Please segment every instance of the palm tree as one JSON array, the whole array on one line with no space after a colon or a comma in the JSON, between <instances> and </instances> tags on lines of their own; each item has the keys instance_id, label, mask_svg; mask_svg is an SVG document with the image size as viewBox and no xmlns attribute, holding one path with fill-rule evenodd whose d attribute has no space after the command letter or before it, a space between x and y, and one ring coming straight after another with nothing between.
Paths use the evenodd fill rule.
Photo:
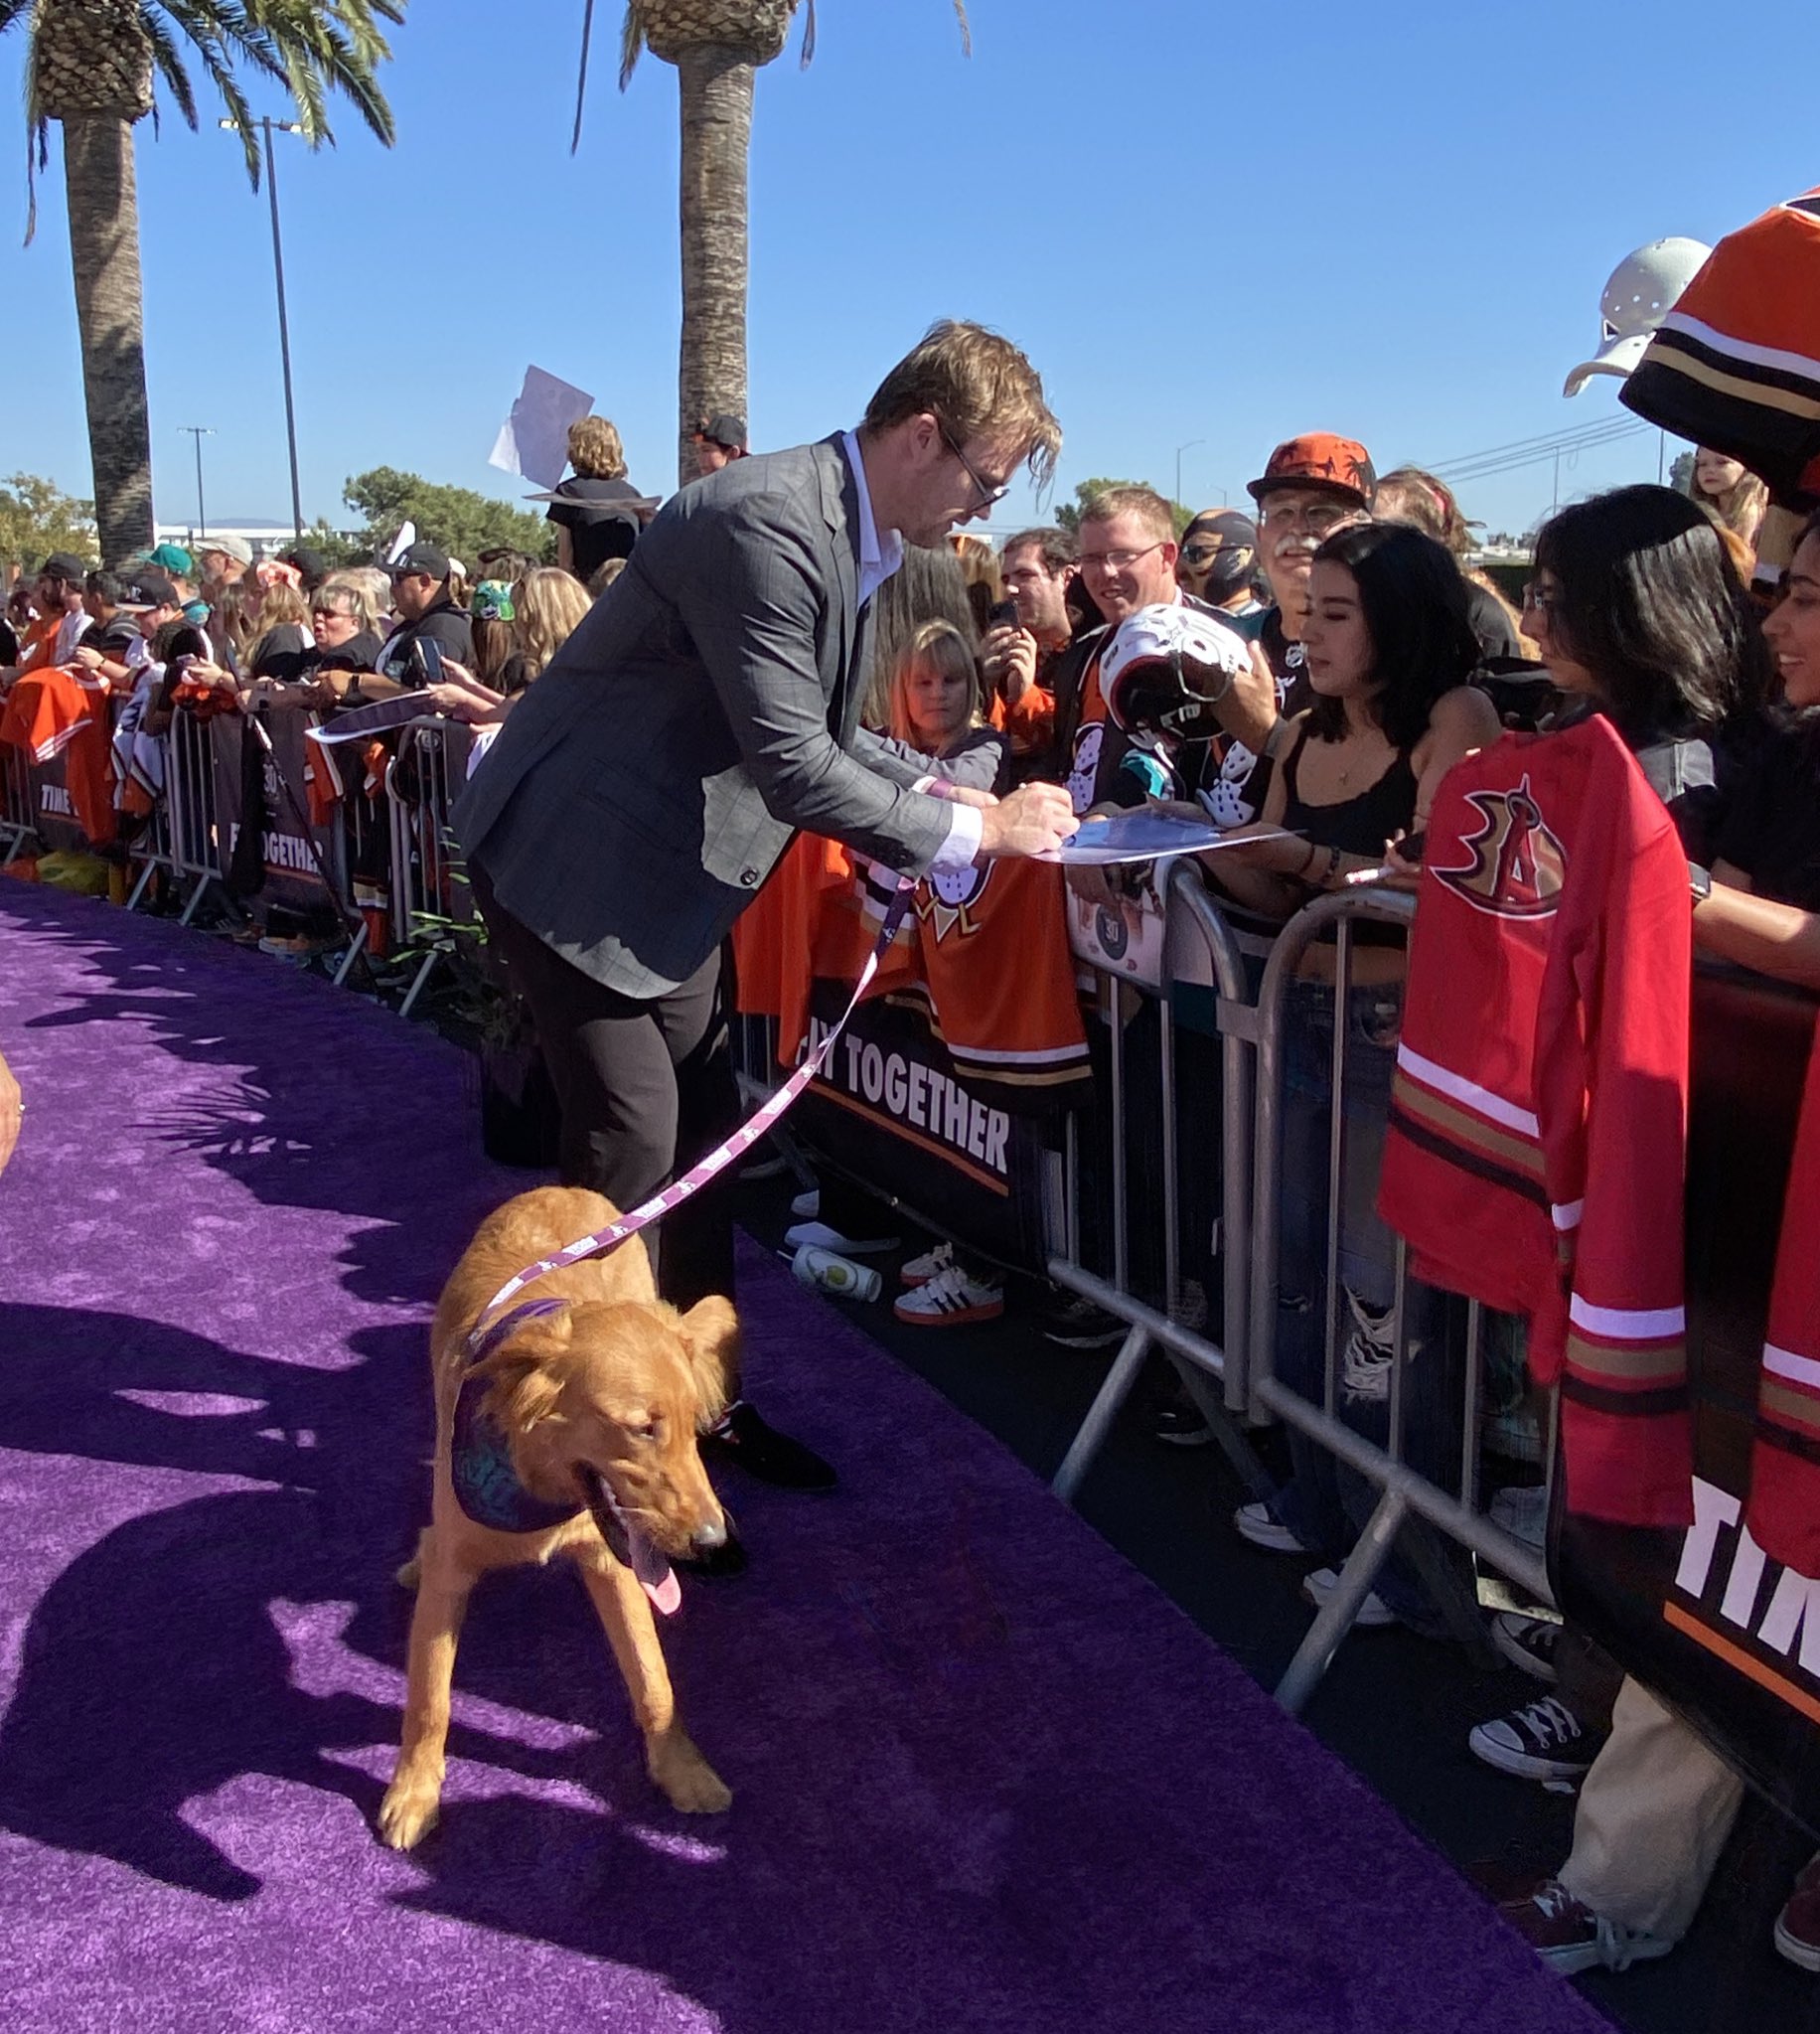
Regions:
<instances>
[{"instance_id":1,"label":"palm tree","mask_svg":"<svg viewBox=\"0 0 1820 2034\"><path fill-rule=\"evenodd\" d=\"M695 465L691 436L704 418L716 413L747 414L748 155L756 70L777 59L802 0L627 0L620 80L624 89L645 47L679 71L682 124L681 207L682 309L680 369L679 483L694 477ZM573 147L579 140L594 4L586 1ZM802 60L807 67L815 48L815 0L809 0ZM965 47L972 49L965 0L954 0Z\"/></svg>"},{"instance_id":2,"label":"palm tree","mask_svg":"<svg viewBox=\"0 0 1820 2034\"><path fill-rule=\"evenodd\" d=\"M99 543L103 559L115 564L154 541L133 126L154 109L154 79L160 78L189 127L198 127L197 108L181 43L187 43L239 128L250 181L259 184L258 133L239 77L272 80L284 90L311 146L333 141L325 104L331 90L343 93L381 142L393 141L391 113L375 79L378 67L390 54L375 19L400 23L406 0L0 0L0 32L22 25L27 35L26 101L32 179L48 160L48 126L56 120L61 130ZM34 181L28 243L36 218Z\"/></svg>"}]
</instances>

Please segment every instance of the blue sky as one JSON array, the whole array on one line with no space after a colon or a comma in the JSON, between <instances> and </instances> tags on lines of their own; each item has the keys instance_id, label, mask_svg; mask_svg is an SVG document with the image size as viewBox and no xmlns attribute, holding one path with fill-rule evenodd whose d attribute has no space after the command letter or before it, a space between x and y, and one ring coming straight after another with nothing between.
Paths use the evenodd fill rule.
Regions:
<instances>
[{"instance_id":1,"label":"blue sky","mask_svg":"<svg viewBox=\"0 0 1820 2034\"><path fill-rule=\"evenodd\" d=\"M1625 252L1664 234L1711 240L1812 181L1810 68L1687 0L1489 6L1478 0L1308 0L1258 19L1196 0L972 0L975 53L965 62L948 0L822 0L819 52L807 73L791 51L760 77L752 155L751 423L756 447L793 443L853 420L881 373L937 315L979 317L1013 335L1041 369L1066 434L1060 492L1093 473L1144 477L1173 492L1177 446L1190 502L1237 498L1278 438L1310 427L1362 436L1380 465L1439 461L1622 413L1608 378L1566 402L1561 380L1596 346L1599 289ZM520 490L485 459L527 364L589 388L624 431L634 479L657 492L675 484L677 78L648 55L624 97L614 87L618 9L607 0L582 152L566 152L581 0L415 0L385 78L399 132L388 153L343 115L340 148L315 155L286 142L280 164L306 516L338 519L344 477L382 463L509 497ZM267 217L212 107L195 136L172 114L138 143L158 515L183 521L195 510L189 424L206 424L210 520L284 519L288 492ZM0 242L7 391L0 474L25 469L89 492L60 153L42 182L38 240L24 249L23 134L13 109L11 217ZM1549 506L1555 476L1542 465L1467 488L1467 513L1517 529ZM1656 474L1654 438L1589 452L1561 476L1562 497ZM0 44L0 105L18 108L21 37ZM1016 493L993 520L1012 529L1036 511Z\"/></svg>"}]
</instances>

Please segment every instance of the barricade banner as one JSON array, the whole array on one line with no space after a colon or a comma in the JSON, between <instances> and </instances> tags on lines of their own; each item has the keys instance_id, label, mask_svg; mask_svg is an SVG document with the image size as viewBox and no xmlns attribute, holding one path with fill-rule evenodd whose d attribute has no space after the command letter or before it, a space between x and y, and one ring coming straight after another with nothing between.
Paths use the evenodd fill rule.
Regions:
<instances>
[{"instance_id":1,"label":"barricade banner","mask_svg":"<svg viewBox=\"0 0 1820 2034\"><path fill-rule=\"evenodd\" d=\"M212 724L215 802L221 875L231 879L243 824L257 825L260 831L259 881L246 885L247 858L239 857L243 887L270 902L299 909L322 905L330 895L317 869L311 842L334 879L340 868L340 839L333 815L313 817L306 838L302 818L311 814L306 714L301 709L284 709L263 716L273 751L268 757L241 716L221 715Z\"/></svg>"},{"instance_id":2,"label":"barricade banner","mask_svg":"<svg viewBox=\"0 0 1820 2034\"><path fill-rule=\"evenodd\" d=\"M27 759L34 827L51 850L76 850L110 843L116 831L111 791L108 696L105 687L88 683L74 672L55 667L26 675L15 684L0 714L0 739L22 751Z\"/></svg>"},{"instance_id":3,"label":"barricade banner","mask_svg":"<svg viewBox=\"0 0 1820 2034\"><path fill-rule=\"evenodd\" d=\"M931 1027L927 1002L919 996L899 994L868 1000L854 1012L821 1075L804 1094L795 1120L803 1137L871 1188L928 1217L943 1230L1003 1263L1041 1273L1050 1248L1044 1213L1045 1143L1040 1119L1004 1106L960 1072ZM847 994L841 984L817 983L811 1040L838 1017Z\"/></svg>"},{"instance_id":4,"label":"barricade banner","mask_svg":"<svg viewBox=\"0 0 1820 2034\"><path fill-rule=\"evenodd\" d=\"M1066 900L1069 941L1072 953L1098 973L1114 976L1159 995L1165 983L1165 917L1152 885L1146 882L1137 894L1120 896L1108 904L1094 903L1069 890Z\"/></svg>"},{"instance_id":5,"label":"barricade banner","mask_svg":"<svg viewBox=\"0 0 1820 2034\"><path fill-rule=\"evenodd\" d=\"M1556 1520L1551 1566L1561 1606L1644 1682L1680 1709L1750 1782L1820 1838L1820 1584L1769 1561L1743 1524L1770 1292L1792 1150L1814 1025L1813 1002L1757 979L1700 974L1696 977L1687 1193L1688 1356L1695 1417L1694 1524L1685 1530L1625 1529L1571 1515Z\"/></svg>"}]
</instances>

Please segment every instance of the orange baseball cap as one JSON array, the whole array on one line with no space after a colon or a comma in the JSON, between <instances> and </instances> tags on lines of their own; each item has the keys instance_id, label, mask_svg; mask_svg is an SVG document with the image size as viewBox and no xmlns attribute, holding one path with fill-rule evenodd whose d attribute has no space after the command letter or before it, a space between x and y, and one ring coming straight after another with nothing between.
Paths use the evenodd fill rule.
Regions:
<instances>
[{"instance_id":1,"label":"orange baseball cap","mask_svg":"<svg viewBox=\"0 0 1820 2034\"><path fill-rule=\"evenodd\" d=\"M1371 458L1361 443L1329 433L1312 431L1280 443L1271 454L1264 476L1248 484L1248 490L1259 503L1271 492L1288 487L1318 488L1347 497L1369 511L1374 503L1378 479Z\"/></svg>"}]
</instances>

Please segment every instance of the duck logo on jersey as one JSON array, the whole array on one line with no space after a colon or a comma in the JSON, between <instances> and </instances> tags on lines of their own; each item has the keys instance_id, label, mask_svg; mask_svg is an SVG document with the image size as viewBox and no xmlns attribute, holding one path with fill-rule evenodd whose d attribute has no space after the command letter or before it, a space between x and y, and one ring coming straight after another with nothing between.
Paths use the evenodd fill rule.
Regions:
<instances>
[{"instance_id":1,"label":"duck logo on jersey","mask_svg":"<svg viewBox=\"0 0 1820 2034\"><path fill-rule=\"evenodd\" d=\"M1525 775L1515 789L1507 792L1475 791L1465 795L1484 824L1460 845L1473 857L1466 865L1449 868L1432 867L1436 876L1475 908L1501 917L1530 918L1552 915L1557 909L1567 870L1567 854L1560 840L1546 822Z\"/></svg>"},{"instance_id":2,"label":"duck logo on jersey","mask_svg":"<svg viewBox=\"0 0 1820 2034\"><path fill-rule=\"evenodd\" d=\"M961 938L971 937L980 930L980 918L974 913L990 880L992 864L971 865L932 873L918 890L916 913L923 925L933 925L938 944L958 926Z\"/></svg>"}]
</instances>

